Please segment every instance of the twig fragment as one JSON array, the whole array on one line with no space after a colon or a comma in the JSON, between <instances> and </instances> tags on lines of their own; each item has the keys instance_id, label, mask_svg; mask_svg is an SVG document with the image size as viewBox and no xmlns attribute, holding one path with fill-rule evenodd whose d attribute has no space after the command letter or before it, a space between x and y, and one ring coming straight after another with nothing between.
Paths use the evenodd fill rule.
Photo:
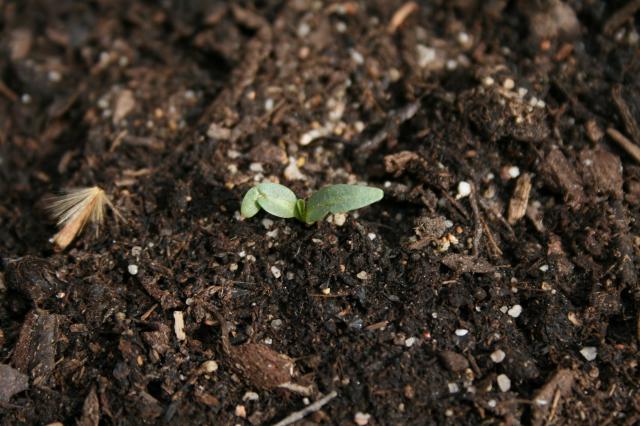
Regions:
<instances>
[{"instance_id":1,"label":"twig fragment","mask_svg":"<svg viewBox=\"0 0 640 426\"><path fill-rule=\"evenodd\" d=\"M631 21L634 15L640 8L640 0L631 0L624 6L619 9L610 16L606 22L604 26L604 34L612 35L625 21Z\"/></svg>"},{"instance_id":2,"label":"twig fragment","mask_svg":"<svg viewBox=\"0 0 640 426\"><path fill-rule=\"evenodd\" d=\"M630 108L622 96L622 86L618 84L612 88L612 97L621 117L628 134L629 134L632 141L637 144L640 144L640 128Z\"/></svg>"},{"instance_id":3,"label":"twig fragment","mask_svg":"<svg viewBox=\"0 0 640 426\"><path fill-rule=\"evenodd\" d=\"M418 4L414 1L409 1L404 4L395 12L390 21L387 29L390 34L394 34L396 31L404 22L410 15L418 9Z\"/></svg>"},{"instance_id":4,"label":"twig fragment","mask_svg":"<svg viewBox=\"0 0 640 426\"><path fill-rule=\"evenodd\" d=\"M640 163L640 148L632 142L625 136L617 130L613 128L608 128L607 133L614 141L639 163Z\"/></svg>"},{"instance_id":5,"label":"twig fragment","mask_svg":"<svg viewBox=\"0 0 640 426\"><path fill-rule=\"evenodd\" d=\"M293 423L302 419L311 413L319 411L321 408L337 396L337 391L332 391L327 395L310 405L299 411L292 413L274 425L275 426L287 426Z\"/></svg>"}]
</instances>

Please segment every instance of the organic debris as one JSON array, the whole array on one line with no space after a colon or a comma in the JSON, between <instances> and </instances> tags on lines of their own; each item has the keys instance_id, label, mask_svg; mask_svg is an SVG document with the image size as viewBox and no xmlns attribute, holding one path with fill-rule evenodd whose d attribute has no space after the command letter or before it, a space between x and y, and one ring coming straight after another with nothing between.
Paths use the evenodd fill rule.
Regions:
<instances>
[{"instance_id":1,"label":"organic debris","mask_svg":"<svg viewBox=\"0 0 640 426\"><path fill-rule=\"evenodd\" d=\"M94 186L95 187L73 189L68 191L63 195L56 197L51 197L47 199L47 208L54 218L58 220L58 225L62 229L53 236L51 240L55 245L57 250L61 251L65 249L82 230L87 223L94 223L101 226L104 222L105 210L107 206L115 213L117 218L123 218L100 187Z\"/></svg>"}]
</instances>

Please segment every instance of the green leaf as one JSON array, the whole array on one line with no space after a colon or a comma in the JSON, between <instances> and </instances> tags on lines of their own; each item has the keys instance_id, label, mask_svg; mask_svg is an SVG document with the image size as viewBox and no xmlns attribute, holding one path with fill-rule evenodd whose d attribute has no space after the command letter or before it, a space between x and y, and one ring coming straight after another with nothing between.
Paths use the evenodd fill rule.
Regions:
<instances>
[{"instance_id":1,"label":"green leaf","mask_svg":"<svg viewBox=\"0 0 640 426\"><path fill-rule=\"evenodd\" d=\"M259 196L257 199L257 204L269 213L275 216L283 218L290 218L295 216L296 203L297 199L296 195L288 188L282 185L271 183L262 183L256 186Z\"/></svg>"},{"instance_id":2,"label":"green leaf","mask_svg":"<svg viewBox=\"0 0 640 426\"><path fill-rule=\"evenodd\" d=\"M243 199L241 206L241 213L243 217L248 218L255 216L260 210L260 207L256 200L261 196L257 188L258 187L253 187L246 193Z\"/></svg>"},{"instance_id":3,"label":"green leaf","mask_svg":"<svg viewBox=\"0 0 640 426\"><path fill-rule=\"evenodd\" d=\"M304 199L299 199L296 201L295 214L295 218L303 222L305 221L306 209L306 203Z\"/></svg>"},{"instance_id":4,"label":"green leaf","mask_svg":"<svg viewBox=\"0 0 640 426\"><path fill-rule=\"evenodd\" d=\"M381 189L371 187L354 185L339 184L325 187L312 195L307 202L306 208L305 221L308 223L313 223L323 219L328 213L342 213L361 208L376 202L382 199L384 194Z\"/></svg>"}]
</instances>

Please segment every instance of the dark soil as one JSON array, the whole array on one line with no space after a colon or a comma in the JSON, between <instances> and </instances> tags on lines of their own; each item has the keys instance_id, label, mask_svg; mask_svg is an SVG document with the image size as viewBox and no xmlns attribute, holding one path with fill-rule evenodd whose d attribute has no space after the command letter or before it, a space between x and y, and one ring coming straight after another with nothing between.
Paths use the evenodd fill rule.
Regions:
<instances>
[{"instance_id":1,"label":"dark soil","mask_svg":"<svg viewBox=\"0 0 640 426\"><path fill-rule=\"evenodd\" d=\"M3 424L272 424L335 390L337 396L299 424L305 424L463 424L636 424L640 421L639 366L640 167L623 143L640 144L639 1L559 0L351 1L142 1L0 0L0 278L0 418ZM310 226L264 214L242 221L238 210L244 192L260 180L282 181L302 197L327 184L364 182L385 189L385 200L356 212ZM103 227L87 227L64 252L56 252L48 240L57 230L41 202L46 195L93 184L104 188L126 221L109 214ZM185 337L174 328L183 316Z\"/></svg>"}]
</instances>

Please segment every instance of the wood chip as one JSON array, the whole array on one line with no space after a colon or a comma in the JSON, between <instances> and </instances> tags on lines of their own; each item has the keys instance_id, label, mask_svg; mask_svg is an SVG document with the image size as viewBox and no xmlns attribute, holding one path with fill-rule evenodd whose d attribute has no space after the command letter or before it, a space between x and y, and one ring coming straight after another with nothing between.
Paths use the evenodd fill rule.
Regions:
<instances>
[{"instance_id":1,"label":"wood chip","mask_svg":"<svg viewBox=\"0 0 640 426\"><path fill-rule=\"evenodd\" d=\"M580 167L584 181L594 189L596 193L601 194L612 195L618 198L622 198L623 194L623 167L620 158L616 155L601 148L597 148L593 150L587 149L580 152Z\"/></svg>"},{"instance_id":2,"label":"wood chip","mask_svg":"<svg viewBox=\"0 0 640 426\"><path fill-rule=\"evenodd\" d=\"M493 272L495 268L484 259L466 255L458 254L449 254L440 261L446 266L459 273L488 273Z\"/></svg>"},{"instance_id":3,"label":"wood chip","mask_svg":"<svg viewBox=\"0 0 640 426\"><path fill-rule=\"evenodd\" d=\"M539 426L545 424L545 418L551 407L556 392L559 392L561 396L567 397L570 393L574 380L574 373L570 370L566 369L562 369L557 371L547 383L538 390L533 399L533 406L534 408L532 425Z\"/></svg>"},{"instance_id":4,"label":"wood chip","mask_svg":"<svg viewBox=\"0 0 640 426\"><path fill-rule=\"evenodd\" d=\"M29 388L28 377L27 375L22 373L6 364L0 364L0 401L4 402L8 402L12 396Z\"/></svg>"},{"instance_id":5,"label":"wood chip","mask_svg":"<svg viewBox=\"0 0 640 426\"><path fill-rule=\"evenodd\" d=\"M578 209L584 202L585 196L581 180L575 169L559 148L555 147L547 154L542 168L546 178L563 193L565 200L572 209Z\"/></svg>"},{"instance_id":6,"label":"wood chip","mask_svg":"<svg viewBox=\"0 0 640 426\"><path fill-rule=\"evenodd\" d=\"M174 330L176 337L179 341L185 341L187 336L184 331L184 317L182 311L173 311L174 321Z\"/></svg>"},{"instance_id":7,"label":"wood chip","mask_svg":"<svg viewBox=\"0 0 640 426\"><path fill-rule=\"evenodd\" d=\"M115 105L113 116L113 123L116 124L126 117L135 107L135 100L132 91L128 90L123 90L118 96Z\"/></svg>"},{"instance_id":8,"label":"wood chip","mask_svg":"<svg viewBox=\"0 0 640 426\"><path fill-rule=\"evenodd\" d=\"M508 224L513 225L523 218L526 213L530 192L532 187L531 174L525 173L518 178L514 192L509 204L508 215Z\"/></svg>"},{"instance_id":9,"label":"wood chip","mask_svg":"<svg viewBox=\"0 0 640 426\"><path fill-rule=\"evenodd\" d=\"M100 410L99 401L96 392L95 386L93 386L84 401L82 417L78 421L77 426L98 426L100 419Z\"/></svg>"}]
</instances>

